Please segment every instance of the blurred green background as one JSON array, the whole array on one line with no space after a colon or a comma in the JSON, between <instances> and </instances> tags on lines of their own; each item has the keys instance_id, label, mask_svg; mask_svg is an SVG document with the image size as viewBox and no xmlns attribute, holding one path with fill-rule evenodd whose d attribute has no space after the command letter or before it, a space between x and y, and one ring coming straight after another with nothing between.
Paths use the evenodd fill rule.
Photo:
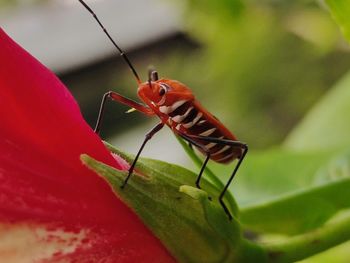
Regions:
<instances>
[{"instance_id":1,"label":"blurred green background","mask_svg":"<svg viewBox=\"0 0 350 263\"><path fill-rule=\"evenodd\" d=\"M244 6L232 1L183 1L185 12L183 16L186 25L184 33L131 54L136 67L145 80L149 64L155 66L160 75L179 80L188 85L195 93L197 97L209 110L213 112L242 140L248 142L252 149L261 148L280 143L294 126L312 106L350 67L350 52L339 33L339 29L324 8L314 1L251 1ZM84 90L91 85L98 95L109 89L117 91L129 97L136 98L136 86L133 78L122 61L111 59L95 66L61 76L62 80L71 88L81 105L89 123L94 124L99 102L84 97ZM114 133L119 132L143 121L144 117L137 114L120 117L125 108L111 105L104 126L104 136L110 136Z\"/></svg>"},{"instance_id":2,"label":"blurred green background","mask_svg":"<svg viewBox=\"0 0 350 263\"><path fill-rule=\"evenodd\" d=\"M181 10L182 30L170 37L146 45L130 52L132 60L142 77L146 80L147 70L150 65L154 66L162 76L179 80L189 86L204 105L217 116L242 140L249 143L251 148L260 149L281 143L288 133L314 104L350 67L350 57L349 48L344 42L337 26L321 1L302 0L294 1L271 0L242 2L232 0L210 1L181 0L171 2L173 9ZM137 98L135 81L127 68L120 59L112 56L75 69L58 73L63 82L70 88L80 104L84 115L92 127L96 118L100 98L105 91L114 90L132 98ZM107 138L146 121L145 118L137 113L127 116L123 115L125 107L118 105L109 105L103 130L103 136ZM17 4L44 4L45 0L29 0L7 1L2 0L0 3L8 8ZM84 25L91 30L98 30L92 18L91 23ZM116 23L124 23L116 17Z\"/></svg>"},{"instance_id":3,"label":"blurred green background","mask_svg":"<svg viewBox=\"0 0 350 263\"><path fill-rule=\"evenodd\" d=\"M324 9L315 1L301 1L297 4L293 1L255 1L246 6L236 6L233 1L193 1L187 3L186 12L183 18L186 24L186 35L169 40L163 45L167 48L160 51L161 45L135 56L134 62L145 80L148 66L153 64L159 71L160 75L179 80L187 84L195 93L197 97L209 110L213 112L240 138L249 143L252 148L262 148L281 142L292 128L321 96L350 68L350 53L341 38L338 28ZM91 77L95 83L94 87L109 87L130 97L136 97L135 83L124 64L118 70L112 62L90 70L86 77L80 74L80 78L72 75L62 76L63 81L74 90L79 99L84 100L83 90L91 83ZM90 123L94 123L97 107L82 108ZM122 118L127 129L134 120L134 116ZM111 125L115 120L112 112L107 120ZM115 126L115 132L122 128L120 124ZM137 113L137 119L142 120ZM114 109L110 111L122 112ZM104 132L110 131L107 127Z\"/></svg>"},{"instance_id":4,"label":"blurred green background","mask_svg":"<svg viewBox=\"0 0 350 263\"><path fill-rule=\"evenodd\" d=\"M295 126L301 121L305 115L350 69L350 49L323 1L300 0L296 1L270 0L250 0L246 1L228 0L162 0L170 5L169 10L179 14L180 30L176 30L171 34L131 49L129 53L130 57L143 80L147 79L147 70L150 65L154 66L161 76L179 80L190 87L204 106L222 120L242 141L247 142L256 154L250 157L255 163L256 167L262 170L266 167L265 175L273 166L275 170L269 179L256 176L256 170L252 164L243 171L244 176L239 177L237 190L239 203L243 204L269 195L268 191L283 193L315 183L316 177L310 176L317 173L321 162L325 162L329 156L326 148L316 154L308 152L302 145L295 135L289 138L285 144L288 148L301 150L302 155L271 149L265 153L263 149L270 149L283 143ZM137 100L135 80L123 61L117 56L110 55L71 69L56 71L61 79L70 88L80 105L84 116L92 127L96 119L100 101L104 92L112 90ZM124 114L127 108L118 104L109 103L102 132L103 137L113 141L140 144L146 131L156 120L151 121L138 113ZM302 262L315 263L331 262L340 263L350 262L349 245L345 244L325 253ZM1 0L1 15L22 6L44 5L50 1L38 0L5 1ZM319 125L329 109L324 107L323 113L314 118L314 134L320 133L327 144L327 123ZM84 26L90 30L99 30L91 18ZM150 145L154 152L163 150L166 156L170 148L162 149ZM161 139L167 141L171 136L169 132ZM304 169L300 168L295 176L293 170L298 165ZM116 16L115 24L125 23ZM184 151L171 149L184 157ZM285 177L274 179L279 171ZM343 91L350 89L344 81ZM265 183L263 195L258 191ZM331 110L337 106L336 101L331 104ZM317 127L326 127L318 132ZM335 126L330 122L330 129ZM85 12L81 16L89 16ZM70 29L75 32L74 25Z\"/></svg>"}]
</instances>

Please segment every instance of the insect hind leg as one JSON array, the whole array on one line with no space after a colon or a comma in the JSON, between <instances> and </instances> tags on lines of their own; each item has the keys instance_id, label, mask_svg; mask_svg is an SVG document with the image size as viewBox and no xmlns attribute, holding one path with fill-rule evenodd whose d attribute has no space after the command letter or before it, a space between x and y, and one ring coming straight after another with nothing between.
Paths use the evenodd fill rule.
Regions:
<instances>
[{"instance_id":1,"label":"insect hind leg","mask_svg":"<svg viewBox=\"0 0 350 263\"><path fill-rule=\"evenodd\" d=\"M248 146L242 142L241 147L243 151L242 154L238 160L238 161L231 175L224 188L219 196L219 201L226 213L229 217L230 221L232 219L232 215L230 214L229 210L225 204L223 200L225 194L232 181L236 174L240 166L246 155L248 151Z\"/></svg>"},{"instance_id":2,"label":"insect hind leg","mask_svg":"<svg viewBox=\"0 0 350 263\"><path fill-rule=\"evenodd\" d=\"M247 144L243 143L243 142L217 138L192 135L188 135L184 136L182 137L187 140L194 145L197 146L200 144L195 141L195 139L199 139L203 141L212 142L223 145L227 145L235 147L238 147L242 149L242 153L240 157L239 156L238 161L230 177L219 196L219 201L225 212L228 216L231 221L232 217L232 216L228 208L223 200L226 192L234 178L248 151L248 147ZM201 172L197 178L196 184L198 183L199 186L199 181L201 178L201 174L204 170L205 166L207 162L211 155L207 155L207 157L202 167ZM205 147L201 145L200 148L205 149Z\"/></svg>"}]
</instances>

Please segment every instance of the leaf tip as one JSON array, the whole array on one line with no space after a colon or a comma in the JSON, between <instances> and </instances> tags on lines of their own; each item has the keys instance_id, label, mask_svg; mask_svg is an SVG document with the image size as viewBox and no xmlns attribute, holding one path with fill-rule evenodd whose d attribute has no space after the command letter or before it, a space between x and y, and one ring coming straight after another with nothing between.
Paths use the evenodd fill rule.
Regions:
<instances>
[{"instance_id":1,"label":"leaf tip","mask_svg":"<svg viewBox=\"0 0 350 263\"><path fill-rule=\"evenodd\" d=\"M91 157L89 155L85 154L81 154L80 157L81 162L85 165L88 166L89 166L90 163L91 165Z\"/></svg>"}]
</instances>

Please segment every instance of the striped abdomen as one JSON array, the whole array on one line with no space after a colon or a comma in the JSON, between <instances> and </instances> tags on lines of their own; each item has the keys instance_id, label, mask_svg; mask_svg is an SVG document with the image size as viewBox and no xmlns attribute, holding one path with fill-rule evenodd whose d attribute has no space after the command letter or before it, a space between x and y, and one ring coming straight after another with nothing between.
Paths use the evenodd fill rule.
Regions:
<instances>
[{"instance_id":1,"label":"striped abdomen","mask_svg":"<svg viewBox=\"0 0 350 263\"><path fill-rule=\"evenodd\" d=\"M159 107L159 111L168 115L167 125L176 133L180 131L187 135L192 135L237 141L236 137L218 120L201 106L197 101L183 101L179 100L170 106L165 106ZM240 157L242 153L242 149L240 148L214 142L210 142L198 139L193 140L204 146L210 154L210 159L220 163L227 163L235 159ZM201 149L197 147L202 152L205 154Z\"/></svg>"}]
</instances>

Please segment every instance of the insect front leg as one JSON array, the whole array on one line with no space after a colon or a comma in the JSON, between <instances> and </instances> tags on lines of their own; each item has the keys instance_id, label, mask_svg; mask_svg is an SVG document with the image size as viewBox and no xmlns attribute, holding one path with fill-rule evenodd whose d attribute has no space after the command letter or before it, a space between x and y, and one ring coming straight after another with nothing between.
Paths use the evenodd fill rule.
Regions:
<instances>
[{"instance_id":1,"label":"insect front leg","mask_svg":"<svg viewBox=\"0 0 350 263\"><path fill-rule=\"evenodd\" d=\"M116 101L128 106L144 114L149 115L153 115L155 114L152 109L144 105L125 97L115 92L111 91L110 91L106 93L105 93L102 99L100 107L99 112L94 131L95 133L99 134L102 122L105 109L105 105L108 97L114 101Z\"/></svg>"},{"instance_id":2,"label":"insect front leg","mask_svg":"<svg viewBox=\"0 0 350 263\"><path fill-rule=\"evenodd\" d=\"M129 169L128 174L124 182L121 186L121 188L123 188L125 187L133 172L134 168L141 153L143 149L146 144L153 136L155 134L159 131L164 127L164 123L162 122L161 122L158 124L149 131L145 136L145 138L134 160Z\"/></svg>"}]
</instances>

